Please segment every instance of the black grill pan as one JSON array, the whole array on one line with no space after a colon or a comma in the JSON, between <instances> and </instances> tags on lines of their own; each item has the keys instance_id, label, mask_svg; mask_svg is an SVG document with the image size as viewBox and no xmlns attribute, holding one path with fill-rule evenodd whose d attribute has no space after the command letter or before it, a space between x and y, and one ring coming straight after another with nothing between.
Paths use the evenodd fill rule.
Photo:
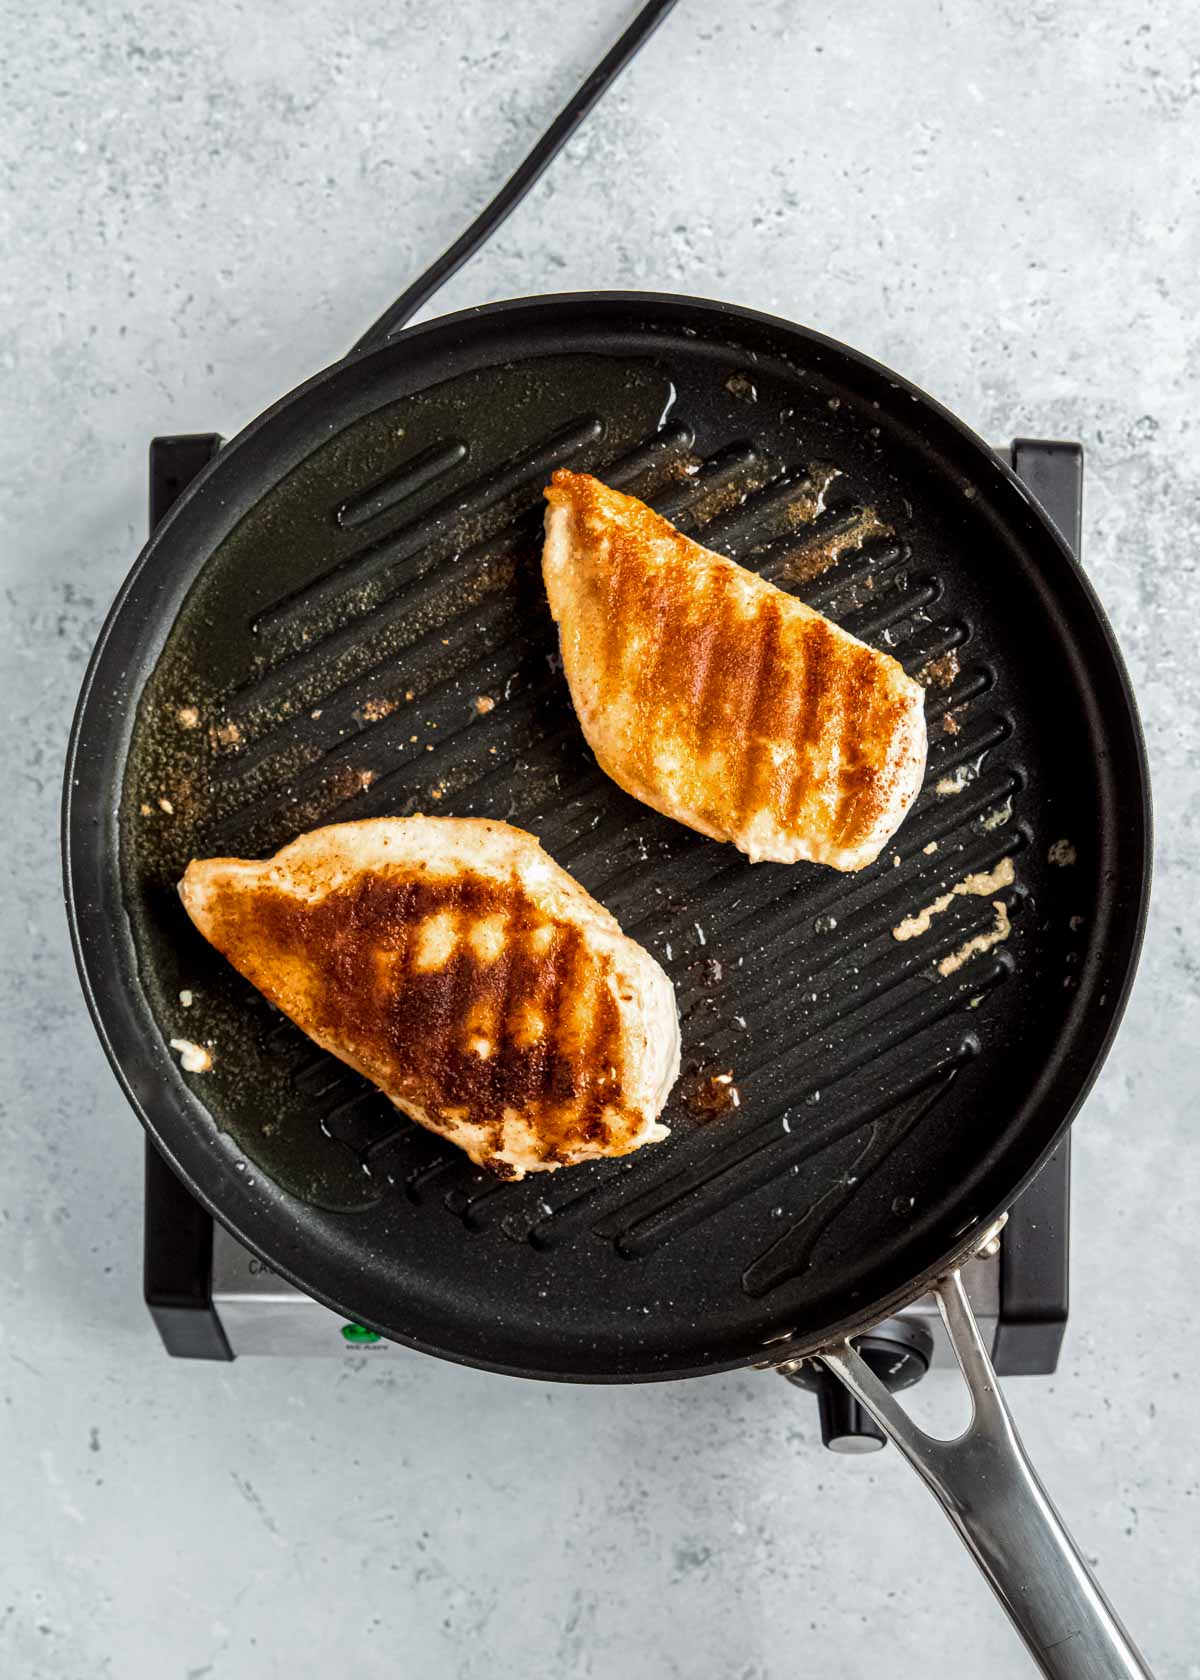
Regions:
<instances>
[{"instance_id":1,"label":"black grill pan","mask_svg":"<svg viewBox=\"0 0 1200 1680\"><path fill-rule=\"evenodd\" d=\"M779 1341L804 1352L908 1299L1015 1197L1062 1132L1094 1077L1120 1014L1140 941L1148 878L1147 771L1128 682L1100 609L1062 540L1005 463L930 399L874 363L814 333L731 306L635 293L515 301L442 319L340 363L298 389L226 446L154 534L105 624L75 720L65 810L68 893L84 985L109 1055L145 1125L183 1180L250 1249L336 1310L418 1348L508 1372L591 1381L667 1377L758 1361ZM631 1158L503 1185L421 1130L276 1015L192 930L173 889L191 855L264 854L321 821L416 811L501 817L528 828L671 972L682 1006L685 1072L667 1113L672 1140ZM931 766L918 804L879 863L849 878L814 866L757 865L637 805L596 769L573 718L539 577L541 489L556 464L590 471L645 498L699 539L780 583L925 677ZM924 936L900 942L892 930L966 877L1007 860L1015 883L985 897L957 895ZM212 1040L212 1072L182 1074L168 1039ZM1012 934L943 975L937 965L996 926L1001 902ZM711 1074L732 1072L741 1106L711 1113Z\"/></svg>"}]
</instances>

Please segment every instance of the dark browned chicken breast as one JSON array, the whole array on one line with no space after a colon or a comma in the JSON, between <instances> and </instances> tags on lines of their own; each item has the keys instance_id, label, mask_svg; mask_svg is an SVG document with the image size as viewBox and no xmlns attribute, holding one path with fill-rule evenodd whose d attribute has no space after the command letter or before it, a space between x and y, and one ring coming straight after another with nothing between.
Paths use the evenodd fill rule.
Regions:
<instances>
[{"instance_id":1,"label":"dark browned chicken breast","mask_svg":"<svg viewBox=\"0 0 1200 1680\"><path fill-rule=\"evenodd\" d=\"M179 886L183 903L198 928L235 967L315 1041L373 1081L410 1117L461 1146L473 1160L511 1179L597 1156L620 1156L668 1135L657 1119L679 1069L679 1032L673 988L662 968L527 833L503 823L473 819L411 817L340 824L308 832L266 861L193 860Z\"/></svg>"}]
</instances>

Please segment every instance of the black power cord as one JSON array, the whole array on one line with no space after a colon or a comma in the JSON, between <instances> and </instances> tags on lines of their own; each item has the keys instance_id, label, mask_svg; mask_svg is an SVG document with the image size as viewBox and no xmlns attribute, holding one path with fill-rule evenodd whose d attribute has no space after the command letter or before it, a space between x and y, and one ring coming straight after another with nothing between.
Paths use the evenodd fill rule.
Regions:
<instances>
[{"instance_id":1,"label":"black power cord","mask_svg":"<svg viewBox=\"0 0 1200 1680\"><path fill-rule=\"evenodd\" d=\"M519 167L460 237L420 275L354 345L351 354L378 345L405 325L427 301L490 237L527 194L618 75L671 10L677 0L650 0L567 104Z\"/></svg>"}]
</instances>

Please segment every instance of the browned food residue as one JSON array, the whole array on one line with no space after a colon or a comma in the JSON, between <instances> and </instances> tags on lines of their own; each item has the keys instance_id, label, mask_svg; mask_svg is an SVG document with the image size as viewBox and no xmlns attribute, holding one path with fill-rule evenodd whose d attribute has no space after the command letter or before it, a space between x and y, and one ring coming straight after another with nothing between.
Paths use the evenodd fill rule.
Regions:
<instances>
[{"instance_id":1,"label":"browned food residue","mask_svg":"<svg viewBox=\"0 0 1200 1680\"><path fill-rule=\"evenodd\" d=\"M846 555L858 551L868 540L893 535L893 528L884 522L873 507L868 506L856 511L850 520L839 529L804 543L784 559L780 573L787 581L796 584L810 582L828 570Z\"/></svg>"},{"instance_id":2,"label":"browned food residue","mask_svg":"<svg viewBox=\"0 0 1200 1680\"><path fill-rule=\"evenodd\" d=\"M683 1100L688 1109L698 1117L709 1118L727 1113L740 1106L740 1095L731 1070L709 1074L699 1074L683 1088Z\"/></svg>"},{"instance_id":3,"label":"browned food residue","mask_svg":"<svg viewBox=\"0 0 1200 1680\"><path fill-rule=\"evenodd\" d=\"M494 708L496 703L494 698L488 695L479 695L475 697L474 706L477 714L484 715L491 712Z\"/></svg>"},{"instance_id":4,"label":"browned food residue","mask_svg":"<svg viewBox=\"0 0 1200 1680\"><path fill-rule=\"evenodd\" d=\"M947 691L957 679L960 673L960 662L957 650L952 650L929 662L917 673L916 680L926 687L934 686Z\"/></svg>"},{"instance_id":5,"label":"browned food residue","mask_svg":"<svg viewBox=\"0 0 1200 1680\"><path fill-rule=\"evenodd\" d=\"M210 1071L213 1065L213 1056L207 1047L185 1039L172 1037L169 1042L172 1049L179 1054L181 1067L186 1072L201 1073Z\"/></svg>"},{"instance_id":6,"label":"browned food residue","mask_svg":"<svg viewBox=\"0 0 1200 1680\"><path fill-rule=\"evenodd\" d=\"M994 900L992 907L995 919L991 929L968 940L955 951L943 958L937 965L938 974L944 978L957 972L972 956L986 952L1008 939L1011 933L1011 924L1007 908L1003 900Z\"/></svg>"},{"instance_id":7,"label":"browned food residue","mask_svg":"<svg viewBox=\"0 0 1200 1680\"><path fill-rule=\"evenodd\" d=\"M691 452L684 452L670 462L668 468L669 475L676 480L682 480L694 477L700 472L703 462L701 457Z\"/></svg>"},{"instance_id":8,"label":"browned food residue","mask_svg":"<svg viewBox=\"0 0 1200 1680\"><path fill-rule=\"evenodd\" d=\"M970 873L922 910L905 918L892 929L893 938L902 942L922 936L929 931L934 918L949 908L957 896L974 896L985 897L1014 884L1015 873L1011 857L1003 857L991 871Z\"/></svg>"},{"instance_id":9,"label":"browned food residue","mask_svg":"<svg viewBox=\"0 0 1200 1680\"><path fill-rule=\"evenodd\" d=\"M366 701L361 708L361 719L366 722L376 722L384 720L396 710L398 702L390 699L373 698Z\"/></svg>"},{"instance_id":10,"label":"browned food residue","mask_svg":"<svg viewBox=\"0 0 1200 1680\"><path fill-rule=\"evenodd\" d=\"M789 524L794 527L802 527L810 524L825 511L827 494L834 481L842 475L840 469L830 463L814 463L798 493L789 503L786 510L786 516Z\"/></svg>"}]
</instances>

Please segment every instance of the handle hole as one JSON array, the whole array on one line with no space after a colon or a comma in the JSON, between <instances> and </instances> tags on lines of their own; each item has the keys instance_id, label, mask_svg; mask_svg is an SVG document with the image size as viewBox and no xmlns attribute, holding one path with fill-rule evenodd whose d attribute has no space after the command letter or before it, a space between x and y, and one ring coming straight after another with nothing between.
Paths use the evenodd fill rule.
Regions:
<instances>
[{"instance_id":1,"label":"handle hole","mask_svg":"<svg viewBox=\"0 0 1200 1680\"><path fill-rule=\"evenodd\" d=\"M950 1441L962 1435L971 1424L973 1409L969 1390L956 1362L933 1366L919 1383L897 1395L897 1400L916 1426L933 1439L940 1441ZM944 1356L945 1344L942 1340L939 1352Z\"/></svg>"}]
</instances>

